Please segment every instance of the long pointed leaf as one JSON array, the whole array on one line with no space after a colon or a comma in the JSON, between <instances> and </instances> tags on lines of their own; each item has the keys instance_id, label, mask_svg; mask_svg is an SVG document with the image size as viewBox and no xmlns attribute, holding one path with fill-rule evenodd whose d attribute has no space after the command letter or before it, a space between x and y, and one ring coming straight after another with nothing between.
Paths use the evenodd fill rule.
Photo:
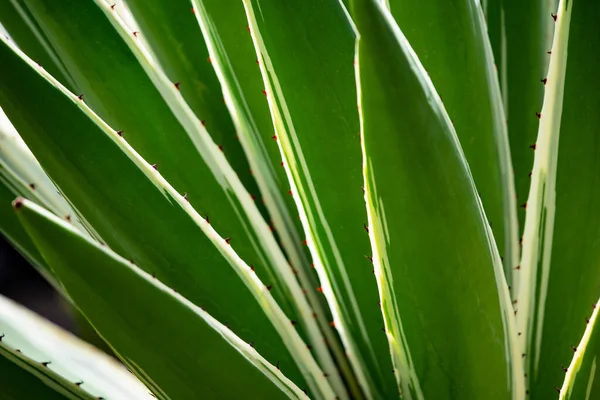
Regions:
<instances>
[{"instance_id":1,"label":"long pointed leaf","mask_svg":"<svg viewBox=\"0 0 600 400\"><path fill-rule=\"evenodd\" d=\"M41 64L55 77L71 90L77 90L77 86L70 75L43 31L37 23L29 11L24 0L5 0L0 3L0 22L20 48L31 57Z\"/></svg>"},{"instance_id":2,"label":"long pointed leaf","mask_svg":"<svg viewBox=\"0 0 600 400\"><path fill-rule=\"evenodd\" d=\"M367 203L375 273L379 284L386 331L402 396L406 399L524 399L525 391L508 291L497 250L475 189L474 184L455 132L431 81L388 10L379 2L371 0L352 0L352 13L360 35L357 45L359 98ZM485 369L480 365L485 358Z\"/></svg>"},{"instance_id":3,"label":"long pointed leaf","mask_svg":"<svg viewBox=\"0 0 600 400\"><path fill-rule=\"evenodd\" d=\"M203 4L193 0L194 9L208 46L212 61L223 87L227 102L235 122L240 139L249 157L251 166L265 200L266 206L272 217L272 223L277 231L296 274L321 325L330 335L327 339L327 344L334 344L336 339L331 337L331 329L325 301L314 289L319 286L311 270L296 227L287 208L287 205L281 194L281 184L287 185L287 179L278 185L263 142L255 125L242 88L237 81L234 69L227 55L225 44L220 39L215 22L212 17L216 12L221 27L226 27L230 13L226 18L221 3ZM334 382L339 392L343 392L341 380L325 346L320 344L315 350L325 369L329 371L330 379ZM243 5L239 4L237 11L245 15ZM246 39L252 47L252 40ZM229 38L228 44L234 46ZM246 93L251 99L253 94ZM225 34L232 34L228 29ZM284 161L281 165L286 166Z\"/></svg>"},{"instance_id":4,"label":"long pointed leaf","mask_svg":"<svg viewBox=\"0 0 600 400\"><path fill-rule=\"evenodd\" d=\"M244 108L245 98L241 95L237 82L232 82L232 71L226 69L230 64L222 59L224 53L215 49L215 31L213 26L208 27L204 25L202 33L189 8L190 3L186 0L176 0L166 4L161 1L128 2L136 17L150 34L149 40L151 48L158 57L167 74L173 77L179 75L181 80L196 82L203 79L208 86L222 84L224 100L232 115L238 138L249 158L251 170L261 189L262 200L271 214L272 224L283 243L296 273L302 277L309 264L301 249L301 240L295 232L294 222L286 208L280 189L274 179L274 173L248 110ZM241 21L237 29L244 35L249 55L253 57L254 49L247 31L243 28L246 21L242 3L232 3L225 5L219 2L216 7L227 26L235 24L232 20L235 14ZM198 99L199 91L185 91L183 84L180 89L184 98L199 117L198 100L206 103L207 99ZM265 99L259 88L253 95L246 93L256 107L259 99L266 117L269 117ZM228 38L228 49L245 48L240 43L240 34L233 38ZM254 70L255 78L262 86L259 69L255 64L249 64ZM207 49L198 40L203 36L207 43L209 58L206 62ZM203 15L197 6L193 12L199 17ZM219 81L216 81L211 65L215 67ZM317 284L305 284L303 288L315 288ZM312 290L307 297L316 297ZM251 81L246 75L245 85ZM320 353L319 348L315 346L316 351ZM246 57L243 64L248 64ZM319 314L323 314L315 307Z\"/></svg>"},{"instance_id":5,"label":"long pointed leaf","mask_svg":"<svg viewBox=\"0 0 600 400\"><path fill-rule=\"evenodd\" d=\"M497 75L481 9L478 0L390 0L390 10L431 78L451 119L468 162L487 217L492 228L497 246L504 259L505 273L510 286L519 257L516 206L507 129Z\"/></svg>"},{"instance_id":6,"label":"long pointed leaf","mask_svg":"<svg viewBox=\"0 0 600 400\"><path fill-rule=\"evenodd\" d=\"M341 337L352 371L342 367L342 372L351 384L355 379L367 396L388 398L396 395L385 338L381 331L382 320L377 303L376 283L373 278L371 265L366 258L370 253L365 227L366 215L362 193L361 159L352 64L355 33L344 9L339 2L307 1L298 6L285 1L245 1L251 35L255 44L275 128L277 143L280 147L293 196L299 211L309 249L321 283L320 287L330 307L335 327ZM343 354L337 351L337 360L343 360Z\"/></svg>"},{"instance_id":7,"label":"long pointed leaf","mask_svg":"<svg viewBox=\"0 0 600 400\"><path fill-rule=\"evenodd\" d=\"M222 85L227 104L256 179L273 224L293 265L300 268L308 262L298 249L302 245L299 233L302 229L300 221L293 215L297 212L293 197L288 194L289 185L279 147L273 137L274 130L260 68L260 60L256 59L256 64L247 61L257 57L249 27L245 28L247 20L243 2L224 2L217 0L206 0L201 3L194 1L195 7L194 11L204 33L212 64ZM281 208L284 202L292 216L286 216Z\"/></svg>"},{"instance_id":8,"label":"long pointed leaf","mask_svg":"<svg viewBox=\"0 0 600 400\"><path fill-rule=\"evenodd\" d=\"M527 200L531 181L529 175L533 169L534 152L532 148L536 140L539 122L536 113L540 112L544 96L544 86L543 82L548 70L554 25L552 14L556 12L557 0L533 0L529 1L513 0L502 0L504 47L503 59L497 61L500 76L505 77L502 87L506 101L506 113L514 174L515 186L518 204L524 204ZM518 210L520 233L523 234L525 219L525 209L521 206Z\"/></svg>"},{"instance_id":9,"label":"long pointed leaf","mask_svg":"<svg viewBox=\"0 0 600 400\"><path fill-rule=\"evenodd\" d=\"M197 305L203 306L217 318L231 325L231 329L248 342L256 340L256 348L272 363L279 361L289 377L301 385L304 379L296 363L317 392L327 393L329 386L294 327L270 294L271 282L262 283L251 268L234 252L235 244L217 234L208 220L201 218L183 196L179 194L114 131L105 124L76 96L71 94L7 42L1 41L0 52L10 79L0 80L0 103L55 182L101 234L110 246L133 255L132 261L180 292ZM53 116L52 120L36 120L27 113L40 109ZM239 313L240 307L244 307L244 313ZM30 89L23 92L24 85Z\"/></svg>"},{"instance_id":10,"label":"long pointed leaf","mask_svg":"<svg viewBox=\"0 0 600 400\"><path fill-rule=\"evenodd\" d=\"M545 399L552 395L554 386L559 386L563 378L560 366L568 363L573 355L570 346L580 340L585 328L585 319L589 317L590 307L598 298L600 291L600 211L597 206L600 202L600 183L597 178L600 167L600 142L598 138L600 119L596 110L600 105L600 84L596 78L598 58L596 49L600 44L600 27L590 10L595 8L595 2L590 0L565 0L560 3L557 13L556 28L537 141L530 194L527 203L527 216L523 241L523 258L521 263L522 283L518 296L518 326L526 355L525 363L532 399Z\"/></svg>"},{"instance_id":11,"label":"long pointed leaf","mask_svg":"<svg viewBox=\"0 0 600 400\"><path fill-rule=\"evenodd\" d=\"M239 206L231 196L228 188L223 186L222 178L216 177L201 156L186 132L138 61L98 6L92 1L67 0L64 4L46 0L25 0L37 21L47 34L64 63L76 81L83 94L83 100L109 125L115 130L120 131L125 140L151 164L156 164L162 175L181 193L187 193L188 200L204 215L209 215L215 228L224 234L235 239L237 252L249 263L255 266L258 275L265 280L275 279L264 265L265 257L256 246L257 238L246 229L247 219L236 211ZM245 164L245 159L241 151L229 154L229 146L224 146L223 150L228 159ZM285 308L280 287L276 287L273 292ZM130 253L120 253L124 256L131 257ZM214 151L221 153L213 143ZM247 162L243 172L248 173ZM220 95L213 100L220 102ZM193 15L189 12L193 24ZM134 37L132 33L128 31L129 36Z\"/></svg>"},{"instance_id":12,"label":"long pointed leaf","mask_svg":"<svg viewBox=\"0 0 600 400\"><path fill-rule=\"evenodd\" d=\"M273 233L232 168L216 146L199 120L184 100L178 90L169 81L163 70L156 64L150 55L128 30L122 19L114 13L110 5L100 0L94 0L102 10L127 44L165 100L171 110L185 129L195 148L200 153L212 172L229 195L231 200L235 204L237 212L245 217L247 224L253 228L248 229L256 243L255 248L260 251L265 261L264 266L270 278L274 280L275 290L274 296L288 314L294 315L300 322L299 327L306 335L325 371L325 377L336 381L336 371L333 362L325 363L329 357L327 344L335 344L334 339L320 331L314 317L315 313L308 302L283 252L276 241ZM313 378L323 386L322 376ZM321 317L317 314L317 320Z\"/></svg>"},{"instance_id":13,"label":"long pointed leaf","mask_svg":"<svg viewBox=\"0 0 600 400\"><path fill-rule=\"evenodd\" d=\"M146 387L142 384L121 365L115 360L100 351L10 300L0 296L0 329L2 353L21 365L31 374L48 377L42 379L49 383L53 382L57 385L57 391L71 394L75 397L88 398L107 398L148 399L152 398ZM6 395L7 390L14 390L12 398L26 398L27 394L32 388L27 387L24 382L10 378L3 368L1 390ZM31 394L29 398L46 398L51 394Z\"/></svg>"},{"instance_id":14,"label":"long pointed leaf","mask_svg":"<svg viewBox=\"0 0 600 400\"><path fill-rule=\"evenodd\" d=\"M132 51L181 124L185 127L187 134L215 176L227 191L238 210L243 210L246 223L253 228L246 231L252 232L252 237L259 246L255 246L261 253L269 278L276 280L274 295L288 313L294 313L301 322L300 329L305 331L320 358L326 357L327 353L324 345L330 338L324 337L315 322L314 315L294 275L293 270L285 258L270 229L234 171L210 138L200 121L184 101L179 92L168 80L167 76L156 64L151 57L129 32L123 22L112 10L111 6L99 0L95 0ZM323 365L332 377L336 377L333 365ZM282 291L284 295L277 293Z\"/></svg>"},{"instance_id":15,"label":"long pointed leaf","mask_svg":"<svg viewBox=\"0 0 600 400\"><path fill-rule=\"evenodd\" d=\"M600 374L597 370L598 366L598 356L600 349L600 328L598 325L598 315L599 303L594 303L594 310L591 316L587 322L587 326L581 340L577 346L573 348L574 354L572 361L566 368L562 366L566 374L564 382L560 389L555 386L554 389L559 391L559 400L576 399L583 399L587 400L599 398L600 394Z\"/></svg>"},{"instance_id":16,"label":"long pointed leaf","mask_svg":"<svg viewBox=\"0 0 600 400\"><path fill-rule=\"evenodd\" d=\"M249 344L245 343L208 314L171 289L105 247L84 237L70 226L27 200L17 199L14 204L17 215L70 296L95 328L112 347L122 360L160 398L192 398L200 394L204 398L239 398L251 392L258 398L285 398L284 393L300 399L303 395L279 370L265 361Z\"/></svg>"},{"instance_id":17,"label":"long pointed leaf","mask_svg":"<svg viewBox=\"0 0 600 400\"><path fill-rule=\"evenodd\" d=\"M251 182L248 164L236 135L234 124L225 104L221 87L213 69L209 55L193 13L190 0L176 0L167 2L154 0L149 1L129 0L127 4L140 27L139 36L146 40L153 54L172 82L179 82L179 89L183 97L198 118L202 120L214 141L221 145L229 161L252 193L257 196L255 184ZM114 10L119 11L122 6L116 5Z\"/></svg>"}]
</instances>

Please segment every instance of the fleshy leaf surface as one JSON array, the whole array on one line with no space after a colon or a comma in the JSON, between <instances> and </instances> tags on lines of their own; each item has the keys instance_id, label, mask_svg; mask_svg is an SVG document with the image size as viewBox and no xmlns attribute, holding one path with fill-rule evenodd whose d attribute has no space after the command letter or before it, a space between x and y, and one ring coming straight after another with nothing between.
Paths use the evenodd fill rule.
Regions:
<instances>
[{"instance_id":1,"label":"fleshy leaf surface","mask_svg":"<svg viewBox=\"0 0 600 400\"><path fill-rule=\"evenodd\" d=\"M553 395L554 386L559 386L563 379L563 372L560 367L572 359L572 346L582 337L591 309L600 292L600 209L600 183L597 178L600 167L600 143L598 136L600 117L596 111L600 105L600 82L596 79L598 56L595 50L600 44L600 27L591 11L596 5L593 0L562 0L556 15L557 21L536 146L531 188L527 204L527 213L523 243L520 286L517 297L517 322L526 355L524 359L532 399L544 399Z\"/></svg>"},{"instance_id":2,"label":"fleshy leaf surface","mask_svg":"<svg viewBox=\"0 0 600 400\"><path fill-rule=\"evenodd\" d=\"M511 305L499 255L456 134L441 101L423 67L390 13L381 2L369 0L352 0L352 14L360 35L357 43L359 99L367 208L375 273L379 286L386 333L401 394L406 399L524 399L525 391ZM485 360L485 369L481 367L481 359Z\"/></svg>"},{"instance_id":3,"label":"fleshy leaf surface","mask_svg":"<svg viewBox=\"0 0 600 400\"><path fill-rule=\"evenodd\" d=\"M561 366L566 374L564 382L560 389L556 386L553 388L559 392L559 400L578 399L583 399L588 400L600 397L600 375L597 371L598 356L600 349L600 328L598 325L598 303L596 303L592 314L587 322L587 326L581 340L577 346L573 348L574 352L573 359L568 367Z\"/></svg>"},{"instance_id":4,"label":"fleshy leaf surface","mask_svg":"<svg viewBox=\"0 0 600 400\"><path fill-rule=\"evenodd\" d=\"M275 130L274 138L282 154L292 196L299 212L307 245L320 281L319 290L327 300L335 328L341 339L348 362L340 368L353 396L360 395L356 385L361 387L366 397L387 398L396 394L385 336L381 330L383 322L379 311L376 281L373 277L366 223L367 219L362 192L361 156L353 63L355 32L344 7L338 2L306 1L300 6L287 2L251 0L245 2L249 26L255 45ZM345 361L343 351L333 349L336 362Z\"/></svg>"},{"instance_id":5,"label":"fleshy leaf surface","mask_svg":"<svg viewBox=\"0 0 600 400\"><path fill-rule=\"evenodd\" d=\"M229 328L221 324L204 311L150 275L144 272L106 247L83 236L69 225L27 200L17 199L14 204L17 216L48 263L59 278L66 291L89 321L126 365L160 398L193 398L200 395L204 398L239 398L251 393L258 398L285 398L285 394L299 399L305 395L274 366L261 357L252 346L233 334Z\"/></svg>"},{"instance_id":6,"label":"fleshy leaf surface","mask_svg":"<svg viewBox=\"0 0 600 400\"><path fill-rule=\"evenodd\" d=\"M95 348L23 307L0 295L0 351L4 365L8 367L2 369L2 383L0 387L0 397L5 396L9 398L53 398L54 394L41 389L40 382L35 382L36 378L67 398L96 399L100 397L110 399L151 399L152 397L147 388L142 384L118 362ZM15 369L15 365L24 370L19 373Z\"/></svg>"},{"instance_id":7,"label":"fleshy leaf surface","mask_svg":"<svg viewBox=\"0 0 600 400\"><path fill-rule=\"evenodd\" d=\"M7 65L6 74L11 78L0 81L0 103L50 176L112 248L129 255L136 264L185 296L195 304L203 307L248 342L256 341L256 347L273 365L279 361L290 378L305 387L305 375L326 394L329 385L290 320L271 296L272 282L260 282L250 265L244 263L235 252L235 239L224 238L216 233L209 220L200 217L187 201L164 180L158 171L143 160L118 133L109 128L76 96L69 93L4 40L0 45L0 52ZM30 118L29 114L35 110L53 115L52 119L41 120ZM244 313L238 311L243 305ZM304 366L299 370L297 363Z\"/></svg>"},{"instance_id":8,"label":"fleshy leaf surface","mask_svg":"<svg viewBox=\"0 0 600 400\"><path fill-rule=\"evenodd\" d=\"M469 166L487 218L494 233L494 238L504 262L505 273L510 286L515 268L519 262L518 234L515 195L506 121L497 73L494 67L494 60L479 0L390 0L390 10L430 77L441 98L455 129Z\"/></svg>"}]
</instances>

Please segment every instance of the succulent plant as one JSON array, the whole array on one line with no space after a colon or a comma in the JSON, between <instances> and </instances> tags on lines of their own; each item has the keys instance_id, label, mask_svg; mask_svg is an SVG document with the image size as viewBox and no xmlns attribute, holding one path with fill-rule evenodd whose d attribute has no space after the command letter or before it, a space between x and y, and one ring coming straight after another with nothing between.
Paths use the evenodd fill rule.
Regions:
<instances>
[{"instance_id":1,"label":"succulent plant","mask_svg":"<svg viewBox=\"0 0 600 400\"><path fill-rule=\"evenodd\" d=\"M0 297L0 397L13 399L96 398L112 399L277 398L352 399L600 399L595 357L600 353L596 303L600 294L600 116L600 83L596 76L600 41L599 6L590 0L377 0L62 0L10 0L0 2L0 22L8 33L0 38L0 106L6 115L0 129L0 231L85 318L121 362L9 300Z\"/></svg>"}]
</instances>

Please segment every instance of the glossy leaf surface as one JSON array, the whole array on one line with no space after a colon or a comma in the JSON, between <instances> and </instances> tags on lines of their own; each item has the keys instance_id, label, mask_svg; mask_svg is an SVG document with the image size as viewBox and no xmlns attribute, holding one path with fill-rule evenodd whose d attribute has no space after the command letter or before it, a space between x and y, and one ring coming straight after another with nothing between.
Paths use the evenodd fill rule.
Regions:
<instances>
[{"instance_id":1,"label":"glossy leaf surface","mask_svg":"<svg viewBox=\"0 0 600 400\"><path fill-rule=\"evenodd\" d=\"M46 33L83 93L83 99L114 131L120 131L126 141L151 164L155 164L162 174L181 194L186 193L191 204L203 215L209 215L215 228L227 236L235 238L237 252L250 264L254 265L263 280L271 277L264 267L263 256L255 246L256 238L246 228L247 221L243 215L238 214L235 202L221 180L215 176L192 142L181 124L131 51L99 7L92 1L69 0L65 3L43 0L26 0L33 14ZM227 158L243 164L246 160L239 151ZM188 8L189 17L194 24L193 15ZM223 147L223 151L228 156L228 148ZM120 253L128 258L132 254ZM273 294L279 296L277 288ZM220 101L221 96L217 95L216 100ZM243 172L249 171L246 165Z\"/></svg>"},{"instance_id":2,"label":"glossy leaf surface","mask_svg":"<svg viewBox=\"0 0 600 400\"><path fill-rule=\"evenodd\" d=\"M139 266L181 293L194 303L205 308L248 342L255 341L257 350L273 363L279 362L294 381L303 382L301 375L277 332L254 296L265 287L250 286L254 292L249 291L239 274L247 277L250 269L247 265L242 272L240 263L222 255L236 246L234 238L230 243L217 235L208 222L201 219L184 199L175 192L150 165L146 164L120 136L105 125L75 96L66 94L15 53L4 41L0 46L0 55L5 62L5 74L9 79L0 80L0 103L45 169L70 200L96 229L111 248L127 255ZM45 113L53 118L35 119L30 117L32 112ZM239 312L240 307L244 307L244 313Z\"/></svg>"},{"instance_id":3,"label":"glossy leaf surface","mask_svg":"<svg viewBox=\"0 0 600 400\"><path fill-rule=\"evenodd\" d=\"M160 398L192 398L200 394L203 398L240 398L250 392L258 398L286 398L277 385L292 385L282 388L290 393L299 392L275 367L268 365L251 346L242 341L208 314L149 275L105 247L86 238L68 225L30 202L20 199L15 202L17 215L70 296L94 327L111 346L127 366ZM270 378L256 367L265 368Z\"/></svg>"},{"instance_id":4,"label":"glossy leaf surface","mask_svg":"<svg viewBox=\"0 0 600 400\"><path fill-rule=\"evenodd\" d=\"M557 23L536 148L536 156L528 205L523 247L522 273L527 277L520 289L518 298L519 306L518 323L527 347L526 365L530 379L531 398L542 399L552 395L554 386L559 386L563 379L561 365L566 365L572 357L571 345L575 345L582 336L592 308L600 292L600 272L597 265L600 254L600 184L597 178L600 167L600 145L597 128L600 124L600 118L595 110L600 106L600 85L595 77L598 57L594 49L600 45L600 27L590 11L595 4L592 0L561 1L557 15Z\"/></svg>"},{"instance_id":5,"label":"glossy leaf surface","mask_svg":"<svg viewBox=\"0 0 600 400\"><path fill-rule=\"evenodd\" d=\"M378 2L367 0L353 0L352 14L359 32L357 80L359 84L366 190L371 242L374 252L375 273L379 283L386 331L401 392L408 399L497 399L524 398L525 394L509 297L499 257L456 134L437 94L419 61L389 12ZM481 359L486 359L485 368L481 368Z\"/></svg>"},{"instance_id":6,"label":"glossy leaf surface","mask_svg":"<svg viewBox=\"0 0 600 400\"><path fill-rule=\"evenodd\" d=\"M577 346L573 348L574 352L573 359L568 367L561 366L566 374L564 382L560 390L557 386L553 387L559 392L559 400L574 399L583 399L588 400L597 398L600 394L600 376L597 371L598 354L600 350L600 327L598 327L598 309L597 302L594 306L594 311L587 322L587 327L581 340Z\"/></svg>"},{"instance_id":7,"label":"glossy leaf surface","mask_svg":"<svg viewBox=\"0 0 600 400\"><path fill-rule=\"evenodd\" d=\"M390 0L390 9L392 14L425 68L442 100L455 129L466 158L501 255L504 260L506 275L510 286L513 270L518 264L517 218L507 130L497 75L483 15L478 0Z\"/></svg>"},{"instance_id":8,"label":"glossy leaf surface","mask_svg":"<svg viewBox=\"0 0 600 400\"><path fill-rule=\"evenodd\" d=\"M300 6L280 1L246 1L251 32L257 50L276 131L276 138L281 150L291 186L291 193L298 207L308 246L321 283L320 288L329 304L335 326L345 347L354 375L349 381L356 380L368 396L387 398L396 394L385 337L381 331L382 321L377 302L377 286L367 257L371 252L366 231L366 215L362 191L361 159L353 61L355 32L339 2L307 1ZM352 374L342 370L347 379Z\"/></svg>"},{"instance_id":9,"label":"glossy leaf surface","mask_svg":"<svg viewBox=\"0 0 600 400\"><path fill-rule=\"evenodd\" d=\"M0 297L0 334L2 338L0 344L0 361L3 365L0 389L0 397L5 396L18 399L37 398L42 399L58 397L90 399L106 398L151 399L151 395L143 384L142 384L118 362L100 351L7 298Z\"/></svg>"},{"instance_id":10,"label":"glossy leaf surface","mask_svg":"<svg viewBox=\"0 0 600 400\"><path fill-rule=\"evenodd\" d=\"M7 0L0 2L0 22L20 48L32 58L42 65L56 78L71 90L77 90L77 86L70 75L54 49L47 36L33 17L26 4L26 0Z\"/></svg>"},{"instance_id":11,"label":"glossy leaf surface","mask_svg":"<svg viewBox=\"0 0 600 400\"><path fill-rule=\"evenodd\" d=\"M555 24L552 17L556 10L557 0L534 0L530 1L510 0L502 0L503 6L504 40L504 59L497 63L500 75L506 78L503 83L503 94L506 100L506 111L517 199L519 206L527 201L531 181L529 175L533 168L534 152L531 146L535 144L540 120L535 115L541 111L544 94L544 86L543 79L547 77L553 33ZM525 209L521 206L518 210L520 233L524 231Z\"/></svg>"},{"instance_id":12,"label":"glossy leaf surface","mask_svg":"<svg viewBox=\"0 0 600 400\"><path fill-rule=\"evenodd\" d=\"M211 59L195 17L190 0L176 0L167 2L156 0L128 0L127 4L140 27L140 37L144 38L163 69L172 82L176 83L184 99L206 128L215 142L221 146L227 158L253 196L259 196L258 190L254 181L234 125L226 106L223 92L211 63ZM209 196L201 193L205 201L212 201Z\"/></svg>"}]
</instances>

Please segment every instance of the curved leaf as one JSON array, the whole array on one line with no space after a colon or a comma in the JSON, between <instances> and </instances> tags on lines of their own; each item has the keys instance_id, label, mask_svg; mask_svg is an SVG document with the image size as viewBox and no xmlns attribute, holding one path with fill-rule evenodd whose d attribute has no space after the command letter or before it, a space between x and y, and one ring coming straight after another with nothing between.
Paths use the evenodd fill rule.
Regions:
<instances>
[{"instance_id":1,"label":"curved leaf","mask_svg":"<svg viewBox=\"0 0 600 400\"><path fill-rule=\"evenodd\" d=\"M0 22L20 48L32 58L42 65L54 76L72 91L77 90L77 86L70 75L43 31L32 16L24 0L5 0L0 3Z\"/></svg>"},{"instance_id":2,"label":"curved leaf","mask_svg":"<svg viewBox=\"0 0 600 400\"><path fill-rule=\"evenodd\" d=\"M272 231L263 218L250 196L233 170L209 136L203 126L183 99L178 90L168 80L162 69L158 67L150 55L129 32L124 22L113 11L111 6L99 0L95 0L132 51L179 121L185 128L196 149L202 156L214 175L225 189L236 206L242 211L247 223L253 229L248 229L257 244L254 248L258 249L266 262L264 264L266 271L275 283L274 295L279 303L286 307L287 314L296 315L300 322L299 329L305 332L325 371L325 378L334 381L337 375L333 363L323 363L329 356L326 348L327 344L335 345L334 338L324 335L319 329L314 316L316 311L312 310L310 305L281 249L275 239ZM316 382L322 380L323 376L315 378ZM316 320L320 318L318 312Z\"/></svg>"},{"instance_id":3,"label":"curved leaf","mask_svg":"<svg viewBox=\"0 0 600 400\"><path fill-rule=\"evenodd\" d=\"M299 398L304 397L301 391L276 368L268 363L249 344L245 343L207 313L149 275L105 247L81 235L69 225L27 200L17 199L14 204L18 217L60 280L66 291L89 321L129 368L161 399L176 398L193 398L200 395L204 398L240 398L250 392L258 398L285 398L284 393L291 397Z\"/></svg>"},{"instance_id":4,"label":"curved leaf","mask_svg":"<svg viewBox=\"0 0 600 400\"><path fill-rule=\"evenodd\" d=\"M172 82L179 82L179 89L186 102L206 127L214 141L221 145L229 161L243 180L249 191L258 197L256 186L250 177L248 163L236 134L236 130L226 106L221 87L214 70L200 29L193 14L191 0L175 0L167 2L156 0L128 0L127 4L140 27L140 34L147 42L153 54ZM122 6L118 5L114 9L118 11Z\"/></svg>"},{"instance_id":5,"label":"curved leaf","mask_svg":"<svg viewBox=\"0 0 600 400\"><path fill-rule=\"evenodd\" d=\"M276 279L264 265L264 254L256 247L257 237L246 229L248 222L244 215L237 212L239 206L232 198L229 188L223 186L223 178L215 177L210 167L201 156L181 124L131 51L99 7L92 1L66 0L62 3L44 0L25 0L30 10L53 44L57 52L81 89L85 103L109 125L115 130L120 131L125 140L151 164L156 164L162 175L181 193L187 193L188 200L204 215L209 215L216 229L235 239L237 252L249 263L255 266L258 275L265 280ZM242 151L229 155L229 147L222 147L228 159L246 163ZM128 258L134 255L128 252L122 252L115 247L120 254ZM272 293L281 300L280 286ZM212 142L213 151L220 152ZM189 11L189 16L194 24L193 15ZM243 172L248 171L247 162ZM220 95L215 99L220 102ZM128 35L134 37L129 30Z\"/></svg>"},{"instance_id":6,"label":"curved leaf","mask_svg":"<svg viewBox=\"0 0 600 400\"><path fill-rule=\"evenodd\" d=\"M591 0L562 0L557 11L556 28L537 141L530 194L527 203L527 216L523 241L523 258L521 263L522 283L518 297L518 327L522 335L530 391L532 399L545 399L553 394L553 387L559 385L563 378L560 366L568 363L572 356L571 346L581 339L590 308L600 295L600 211L597 206L600 202L600 183L597 177L600 170L600 142L598 138L600 119L596 111L600 105L600 84L596 78L598 58L596 49L600 44L600 27L591 11L597 4Z\"/></svg>"},{"instance_id":7,"label":"curved leaf","mask_svg":"<svg viewBox=\"0 0 600 400\"><path fill-rule=\"evenodd\" d=\"M215 317L231 325L231 329L248 342L256 340L256 348L272 363L280 362L287 375L304 387L305 377L310 377L311 389L326 393L329 387L323 375L289 319L271 296L265 296L265 288L271 288L272 282L262 283L252 269L234 251L235 243L218 235L209 221L200 217L184 197L180 195L115 132L105 124L76 96L72 95L11 45L2 41L0 51L9 79L0 80L0 103L51 177L106 241L109 246L132 256L132 261L184 295L195 304L205 307ZM30 113L37 112L52 115L52 119L33 119Z\"/></svg>"},{"instance_id":8,"label":"curved leaf","mask_svg":"<svg viewBox=\"0 0 600 400\"><path fill-rule=\"evenodd\" d=\"M406 399L524 399L525 391L509 295L498 253L456 134L431 81L388 10L379 2L371 0L352 0L352 14L360 34L357 44L359 97L366 194L373 259L379 287L386 331L402 396Z\"/></svg>"},{"instance_id":9,"label":"curved leaf","mask_svg":"<svg viewBox=\"0 0 600 400\"><path fill-rule=\"evenodd\" d=\"M120 364L105 354L12 301L0 295L0 352L7 360L23 369L20 373L12 368L2 368L2 385L0 385L0 395L8 395L12 398L54 398L45 390L41 393L37 392L39 384L35 380L40 380L68 398L151 399L152 397L146 388ZM3 360L4 366L9 365ZM34 375L27 378L27 374Z\"/></svg>"},{"instance_id":10,"label":"curved leaf","mask_svg":"<svg viewBox=\"0 0 600 400\"><path fill-rule=\"evenodd\" d=\"M204 21L199 28L190 12L188 1L177 0L167 3L159 1L130 2L134 13L150 33L150 45L165 68L167 74L177 73L191 81L204 80L211 84L221 83L225 104L231 112L239 141L249 157L251 170L261 190L262 200L271 214L271 226L281 238L295 272L302 280L309 264L301 248L301 241L295 231L294 223L287 209L280 190L275 181L273 168L269 163L264 146L254 125L254 121L246 102L246 97L252 101L253 111L260 107L262 119L271 125L265 99L261 92L262 88L260 72L255 63L249 63L247 58L242 61L253 69L255 82L260 83L259 89L252 93L243 94L239 85L235 78L234 72L212 20L208 23L204 9L197 6L192 10L200 20ZM247 30L243 28L246 22L243 4L231 2L225 5L219 2L211 8L216 10L222 27L226 26L227 47L237 56L241 49L246 49L246 54L253 58L254 48ZM200 93L182 91L183 96L198 116L195 97ZM313 342L316 354L327 354L327 350L320 339ZM245 88L254 83L248 76L248 70L244 67L243 84ZM317 296L311 291L318 284L307 284L304 278L304 288L311 290L307 295L309 298ZM198 44L198 38L202 36L207 43L208 50L203 46ZM243 36L231 29L241 19L238 30ZM212 67L214 67L220 81L214 80ZM335 369L331 366L329 375L333 375ZM205 60L207 50L210 63ZM275 146L278 160L280 156ZM192 17L192 25L188 20ZM314 300L311 305L315 307Z\"/></svg>"},{"instance_id":11,"label":"curved leaf","mask_svg":"<svg viewBox=\"0 0 600 400\"><path fill-rule=\"evenodd\" d=\"M506 103L506 111L517 202L523 205L527 200L531 181L529 175L533 169L534 153L531 146L535 144L539 121L535 114L540 112L544 96L544 85L542 81L547 76L554 25L552 14L556 12L558 0L533 0L529 1L511 0L503 0L504 59L497 61L500 75L505 77L502 88ZM520 233L523 234L525 219L525 209L521 206L518 210Z\"/></svg>"},{"instance_id":12,"label":"curved leaf","mask_svg":"<svg viewBox=\"0 0 600 400\"><path fill-rule=\"evenodd\" d=\"M453 124L470 168L488 220L492 228L497 246L504 260L505 273L510 286L519 255L516 207L508 137L497 74L482 12L478 0L390 0L390 10L422 63L440 96Z\"/></svg>"},{"instance_id":13,"label":"curved leaf","mask_svg":"<svg viewBox=\"0 0 600 400\"><path fill-rule=\"evenodd\" d=\"M598 354L600 350L600 330L597 325L598 321L598 302L594 306L594 311L587 322L587 326L581 340L577 346L573 348L574 352L574 356L568 368L562 367L566 373L565 379L561 388L553 387L560 393L559 400L576 399L594 399L600 397L600 374L597 373Z\"/></svg>"},{"instance_id":14,"label":"curved leaf","mask_svg":"<svg viewBox=\"0 0 600 400\"><path fill-rule=\"evenodd\" d=\"M313 291L318 285L314 271L309 268L310 263L299 234L300 221L290 214L296 212L294 201L288 193L288 184L284 166L279 149L269 133L272 129L267 101L262 93L262 78L258 66L248 63L248 59L255 56L253 43L249 33L238 28L246 22L246 18L243 4L231 2L225 6L220 0L200 2L193 0L194 10L203 33L213 65L223 88L227 105L233 118L240 141L246 153L255 178L260 189L263 201L271 217L271 225L276 232L301 285L305 289L308 300L322 320L325 313L325 300ZM262 135L255 121L257 117L262 129ZM272 167L281 164L277 171ZM271 142L265 145L265 141Z\"/></svg>"},{"instance_id":15,"label":"curved leaf","mask_svg":"<svg viewBox=\"0 0 600 400\"><path fill-rule=\"evenodd\" d=\"M396 395L385 337L381 331L383 321L377 303L377 289L367 257L370 253L366 231L366 215L361 188L362 182L358 116L355 103L356 96L352 66L355 33L344 9L338 1L304 1L301 5L274 0L245 2L251 34L255 44L276 132L276 142L280 147L294 200L298 208L306 239L321 284L320 289L328 302L334 325L341 338L351 369L342 364L341 369L354 397L359 395L355 382L362 388L366 397L385 398ZM342 352L333 350L338 363L346 358Z\"/></svg>"}]
</instances>

